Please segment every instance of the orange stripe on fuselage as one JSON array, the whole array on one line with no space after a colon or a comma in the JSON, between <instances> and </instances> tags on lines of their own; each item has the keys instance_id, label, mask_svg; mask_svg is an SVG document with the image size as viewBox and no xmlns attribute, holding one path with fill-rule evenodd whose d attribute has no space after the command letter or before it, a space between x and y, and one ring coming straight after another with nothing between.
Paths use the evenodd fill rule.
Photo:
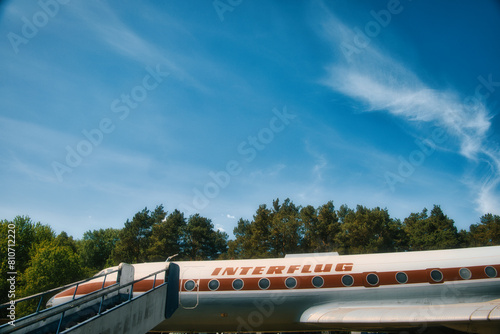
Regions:
<instances>
[{"instance_id":1,"label":"orange stripe on fuselage","mask_svg":"<svg viewBox=\"0 0 500 334\"><path fill-rule=\"evenodd\" d=\"M463 281L458 271L463 267L441 268L429 268L417 270L403 270L399 271L352 273L348 272L341 273L337 272L331 274L326 272L318 272L311 275L285 275L286 271L277 266L267 271L262 270L261 276L247 276L235 275L232 277L223 277L219 277L199 279L194 279L200 286L191 292L202 291L211 291L207 285L211 280L216 279L220 284L219 288L215 291L235 291L232 284L235 279L239 279L243 280L244 284L242 291L261 291L258 285L259 280L264 277L270 280L270 286L267 290L288 290L284 282L287 278L292 277L297 280L297 285L291 290L300 289L345 288L342 282L342 277L346 274L353 276L354 282L353 287L365 287L372 288L380 286L414 284L422 283L439 284L444 282L459 281ZM491 278L486 275L484 268L488 266L494 267L497 271L497 277L499 277L500 271L500 264L488 265L464 267L470 269L472 275L470 280L485 279ZM76 295L83 295L100 290L102 287L102 282L92 282L79 285ZM133 291L138 293L145 292L153 288L153 284L154 280L149 279L140 281L134 284ZM434 282L430 277L430 270L437 269L441 271L443 275L443 280L439 282ZM379 276L379 283L373 287L366 280L367 273L373 273ZM397 272L405 272L409 278L406 284L400 284L396 279ZM312 283L312 279L317 276L323 277L324 283L321 288L316 288ZM70 288L56 295L56 297L60 297L73 296L75 288ZM181 279L180 284L182 292L189 292L184 287L184 283L191 279ZM164 279L156 279L155 287L164 283ZM115 281L109 281L105 283L105 287L115 284ZM279 276L269 276L266 274L282 274ZM249 274L254 271L247 270Z\"/></svg>"},{"instance_id":2,"label":"orange stripe on fuselage","mask_svg":"<svg viewBox=\"0 0 500 334\"><path fill-rule=\"evenodd\" d=\"M463 267L443 268L429 268L417 270L403 270L397 271L353 273L348 272L340 273L328 274L324 272L318 272L313 275L293 275L267 276L271 271L263 272L261 276L247 276L235 275L232 277L217 277L201 279L192 279L200 286L190 292L205 291L213 291L208 288L208 283L214 279L220 282L220 287L215 291L236 291L232 286L232 282L236 279L243 279L244 285L241 291L261 290L258 285L259 280L264 277L270 280L270 285L268 290L279 290L288 289L284 281L291 276L297 280L297 286L290 290L299 289L343 288L346 288L342 283L342 277L347 274L354 278L354 282L353 287L367 287L372 288L387 285L399 285L423 283L438 284L445 282L456 281L463 281L459 273L460 268L468 268L472 275L470 280L483 279L488 279L484 269L489 266L494 267L497 271L497 277L499 277L500 271L500 264L496 265L490 265ZM443 275L443 280L435 283L430 276L430 272L434 269L440 270ZM379 283L376 285L371 285L365 280L368 273L373 273L379 276ZM408 277L408 281L404 284L400 284L396 279L397 272L405 272ZM312 279L318 276L322 277L324 281L324 285L320 288L316 288L312 283ZM185 282L191 279L182 279L181 282L181 292L189 292L184 287ZM276 267L272 269L273 274L281 269Z\"/></svg>"},{"instance_id":3,"label":"orange stripe on fuselage","mask_svg":"<svg viewBox=\"0 0 500 334\"><path fill-rule=\"evenodd\" d=\"M91 282L89 283L85 283L78 286L76 293L76 295L84 295L102 289L104 283L100 282ZM56 297L74 296L75 292L75 287L66 290L56 295ZM104 287L106 287L112 285L116 283L116 281L109 281L105 282Z\"/></svg>"},{"instance_id":4,"label":"orange stripe on fuselage","mask_svg":"<svg viewBox=\"0 0 500 334\"><path fill-rule=\"evenodd\" d=\"M85 295L99 290L103 288L103 282L89 282L91 283L86 283L79 285L77 290L76 295ZM134 284L133 291L136 292L145 292L153 288L154 280L143 280ZM75 290L75 286L62 292L56 295L56 297L60 297L73 296ZM163 279L157 279L155 285L157 287L165 282ZM116 281L107 281L104 285L106 287L110 286L116 283Z\"/></svg>"}]
</instances>

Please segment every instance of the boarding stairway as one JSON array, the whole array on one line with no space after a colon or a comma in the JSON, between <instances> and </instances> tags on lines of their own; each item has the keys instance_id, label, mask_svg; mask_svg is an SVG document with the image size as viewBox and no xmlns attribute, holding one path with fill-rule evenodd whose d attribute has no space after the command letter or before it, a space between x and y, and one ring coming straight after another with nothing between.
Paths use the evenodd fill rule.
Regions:
<instances>
[{"instance_id":1,"label":"boarding stairway","mask_svg":"<svg viewBox=\"0 0 500 334\"><path fill-rule=\"evenodd\" d=\"M15 301L16 308L25 303L37 304L36 311L13 322L4 324L0 328L0 333L11 333L20 334L31 333L36 334L69 333L74 334L95 333L146 333L173 315L178 306L179 276L179 267L174 263L164 263L166 268L134 281L134 266L122 263L116 270L62 287L21 299ZM74 289L73 297L65 303L53 307L43 308L50 297L68 289ZM78 287L90 281L104 276L101 289L76 298ZM134 286L145 283L149 284L152 279L151 289L134 297ZM118 278L114 284L106 286L106 278L115 272ZM11 304L7 303L0 305L0 312L6 313ZM157 278L163 274L165 272L164 279Z\"/></svg>"}]
</instances>

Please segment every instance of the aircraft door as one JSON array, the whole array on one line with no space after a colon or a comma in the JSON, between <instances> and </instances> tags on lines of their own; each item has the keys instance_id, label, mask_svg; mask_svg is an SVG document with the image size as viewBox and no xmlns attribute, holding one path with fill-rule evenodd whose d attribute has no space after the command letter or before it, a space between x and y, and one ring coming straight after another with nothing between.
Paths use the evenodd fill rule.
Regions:
<instances>
[{"instance_id":1,"label":"aircraft door","mask_svg":"<svg viewBox=\"0 0 500 334\"><path fill-rule=\"evenodd\" d=\"M167 300L165 310L165 318L168 319L170 318L179 306L179 274L180 270L179 265L173 263L169 263L168 272L168 280L165 278L167 281Z\"/></svg>"},{"instance_id":2,"label":"aircraft door","mask_svg":"<svg viewBox=\"0 0 500 334\"><path fill-rule=\"evenodd\" d=\"M189 277L195 277L198 267L189 267L183 270L182 269L181 279L181 283L179 289L180 292L179 297L179 304L185 309L193 309L197 307L199 303L199 279L193 279Z\"/></svg>"}]
</instances>

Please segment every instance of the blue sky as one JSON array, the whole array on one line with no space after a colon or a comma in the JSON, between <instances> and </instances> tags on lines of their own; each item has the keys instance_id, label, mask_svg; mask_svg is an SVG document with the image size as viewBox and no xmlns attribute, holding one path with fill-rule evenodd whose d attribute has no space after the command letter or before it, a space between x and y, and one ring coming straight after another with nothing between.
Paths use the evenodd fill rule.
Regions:
<instances>
[{"instance_id":1,"label":"blue sky","mask_svg":"<svg viewBox=\"0 0 500 334\"><path fill-rule=\"evenodd\" d=\"M467 228L486 212L500 214L500 121L498 116L500 91L500 5L492 1L250 1L246 0L166 1L4 1L0 7L0 219L10 219L22 214L79 238L88 230L111 227L119 228L137 212L163 203L168 212L177 208L189 215L198 213L211 219L216 227L231 233L239 218L251 219L259 205L288 197L297 205L320 205L332 200L338 209L341 204L387 208L392 216L400 219L438 203L459 228Z\"/></svg>"}]
</instances>

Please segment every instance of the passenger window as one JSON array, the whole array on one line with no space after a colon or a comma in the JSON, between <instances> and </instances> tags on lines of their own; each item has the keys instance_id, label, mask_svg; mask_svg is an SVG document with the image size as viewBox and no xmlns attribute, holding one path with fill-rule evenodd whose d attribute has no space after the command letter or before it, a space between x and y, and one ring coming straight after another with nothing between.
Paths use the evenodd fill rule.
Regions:
<instances>
[{"instance_id":1,"label":"passenger window","mask_svg":"<svg viewBox=\"0 0 500 334\"><path fill-rule=\"evenodd\" d=\"M373 273L371 273L367 275L366 279L369 284L373 286L377 285L379 283L379 279L377 275Z\"/></svg>"},{"instance_id":2,"label":"passenger window","mask_svg":"<svg viewBox=\"0 0 500 334\"><path fill-rule=\"evenodd\" d=\"M214 279L209 282L208 286L210 290L214 291L218 289L220 285L219 281Z\"/></svg>"},{"instance_id":3,"label":"passenger window","mask_svg":"<svg viewBox=\"0 0 500 334\"><path fill-rule=\"evenodd\" d=\"M291 277L290 277L285 280L285 284L287 288L292 289L296 287L297 285L297 280L295 278Z\"/></svg>"},{"instance_id":4,"label":"passenger window","mask_svg":"<svg viewBox=\"0 0 500 334\"><path fill-rule=\"evenodd\" d=\"M243 288L244 284L243 280L239 279L235 279L232 283L232 285L233 289L237 290L241 290Z\"/></svg>"},{"instance_id":5,"label":"passenger window","mask_svg":"<svg viewBox=\"0 0 500 334\"><path fill-rule=\"evenodd\" d=\"M263 279L260 279L258 283L259 287L259 288L264 290L269 288L270 287L270 283L269 279L265 278L261 278Z\"/></svg>"},{"instance_id":6,"label":"passenger window","mask_svg":"<svg viewBox=\"0 0 500 334\"><path fill-rule=\"evenodd\" d=\"M350 275L344 275L341 280L342 280L343 285L347 287L352 286L354 283L354 278Z\"/></svg>"},{"instance_id":7,"label":"passenger window","mask_svg":"<svg viewBox=\"0 0 500 334\"><path fill-rule=\"evenodd\" d=\"M495 278L497 275L497 271L494 267L490 266L487 266L485 269L485 271L486 275L490 278Z\"/></svg>"},{"instance_id":8,"label":"passenger window","mask_svg":"<svg viewBox=\"0 0 500 334\"><path fill-rule=\"evenodd\" d=\"M324 279L321 277L319 276L317 276L313 278L312 281L313 286L317 288L321 288L324 284Z\"/></svg>"},{"instance_id":9,"label":"passenger window","mask_svg":"<svg viewBox=\"0 0 500 334\"><path fill-rule=\"evenodd\" d=\"M401 284L406 284L408 281L408 277L406 273L402 272L398 272L396 275L396 280Z\"/></svg>"},{"instance_id":10,"label":"passenger window","mask_svg":"<svg viewBox=\"0 0 500 334\"><path fill-rule=\"evenodd\" d=\"M187 291L191 291L195 289L196 285L196 284L193 280L189 280L185 282L184 287Z\"/></svg>"}]
</instances>

